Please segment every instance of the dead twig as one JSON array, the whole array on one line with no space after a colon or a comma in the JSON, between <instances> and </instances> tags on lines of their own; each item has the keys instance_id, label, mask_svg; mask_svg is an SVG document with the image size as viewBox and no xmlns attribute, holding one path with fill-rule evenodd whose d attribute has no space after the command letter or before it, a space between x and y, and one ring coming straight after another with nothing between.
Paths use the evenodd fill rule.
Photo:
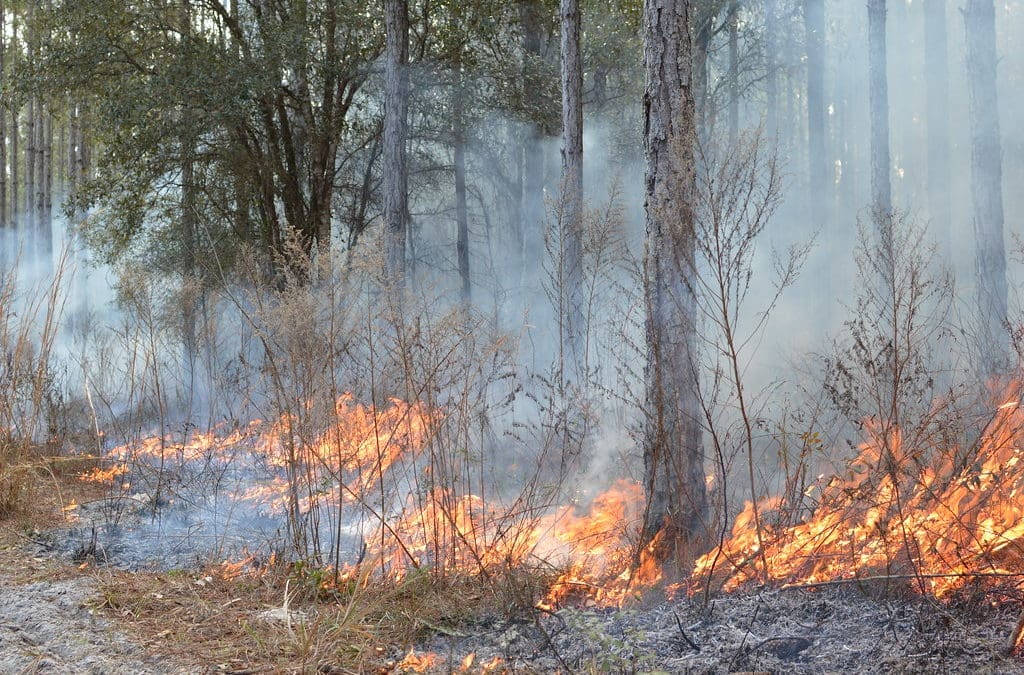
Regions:
<instances>
[{"instance_id":1,"label":"dead twig","mask_svg":"<svg viewBox=\"0 0 1024 675\"><path fill-rule=\"evenodd\" d=\"M684 641L695 651L699 653L701 650L700 646L693 641L686 633L684 629L680 618L677 613L673 613L679 632Z\"/></svg>"},{"instance_id":2,"label":"dead twig","mask_svg":"<svg viewBox=\"0 0 1024 675\"><path fill-rule=\"evenodd\" d=\"M1009 657L1014 657L1020 653L1020 645L1022 637L1024 633L1024 609L1022 609L1021 613L1012 632L1006 648L1006 655Z\"/></svg>"}]
</instances>

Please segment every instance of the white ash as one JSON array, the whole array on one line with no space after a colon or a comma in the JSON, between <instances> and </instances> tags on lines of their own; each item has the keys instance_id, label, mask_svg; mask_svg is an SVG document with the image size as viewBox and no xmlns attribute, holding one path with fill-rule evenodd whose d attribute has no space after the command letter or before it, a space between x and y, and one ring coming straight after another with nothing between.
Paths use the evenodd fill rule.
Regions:
<instances>
[{"instance_id":1,"label":"white ash","mask_svg":"<svg viewBox=\"0 0 1024 675\"><path fill-rule=\"evenodd\" d=\"M164 660L146 655L141 646L113 629L89 607L98 596L94 585L87 579L81 578L59 581L18 585L0 577L0 673L65 673L100 674L127 673L148 674L183 673L187 671Z\"/></svg>"}]
</instances>

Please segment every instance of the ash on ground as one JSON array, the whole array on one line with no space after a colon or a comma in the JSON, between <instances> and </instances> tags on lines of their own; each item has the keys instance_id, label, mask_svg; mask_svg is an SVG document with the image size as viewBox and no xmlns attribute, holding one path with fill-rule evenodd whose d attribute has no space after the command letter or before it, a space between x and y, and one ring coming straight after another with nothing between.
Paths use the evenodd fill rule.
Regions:
<instances>
[{"instance_id":1,"label":"ash on ground","mask_svg":"<svg viewBox=\"0 0 1024 675\"><path fill-rule=\"evenodd\" d=\"M711 600L705 608L702 599L681 599L633 609L565 609L553 614L539 614L531 621L498 621L440 632L416 647L417 652L435 653L440 660L437 672L449 672L471 654L478 665L500 657L507 672L829 673L1024 673L1024 661L1006 655L1007 642L1017 623L1020 607L976 606L972 608L948 606L919 596L876 600L848 587L817 590L787 590L725 596Z\"/></svg>"},{"instance_id":2,"label":"ash on ground","mask_svg":"<svg viewBox=\"0 0 1024 675\"><path fill-rule=\"evenodd\" d=\"M98 593L94 585L87 578L19 585L0 576L0 673L67 673L100 674L116 673L159 674L189 672L184 668L175 666L164 659L148 655L138 643L116 631L91 608Z\"/></svg>"},{"instance_id":3,"label":"ash on ground","mask_svg":"<svg viewBox=\"0 0 1024 675\"><path fill-rule=\"evenodd\" d=\"M224 527L225 520L219 513L202 511L193 505L170 501L156 503L145 494L135 494L124 497L105 499L81 505L74 514L74 525L39 533L33 537L34 546L30 552L36 555L52 555L74 562L89 562L131 571L181 569L192 569L213 562L244 557L280 539L281 523L275 520L249 518L244 528L238 526Z\"/></svg>"}]
</instances>

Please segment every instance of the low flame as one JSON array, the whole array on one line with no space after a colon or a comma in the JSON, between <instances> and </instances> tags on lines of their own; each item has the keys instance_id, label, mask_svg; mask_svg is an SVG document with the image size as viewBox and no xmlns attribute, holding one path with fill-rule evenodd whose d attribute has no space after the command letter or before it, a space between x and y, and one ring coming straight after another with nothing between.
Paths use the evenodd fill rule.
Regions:
<instances>
[{"instance_id":1,"label":"low flame","mask_svg":"<svg viewBox=\"0 0 1024 675\"><path fill-rule=\"evenodd\" d=\"M159 436L111 452L112 467L89 474L91 480L114 480L125 473L129 457L141 456L164 465L242 457L270 468L273 478L243 490L240 499L280 514L303 515L329 504L339 514L343 504L358 510L364 549L357 562L345 565L324 579L366 583L372 578L398 579L425 566L438 573L484 574L521 565L548 564L562 570L538 605L549 609L571 601L617 606L643 590L663 582L663 571L652 552L659 549L658 539L639 551L636 538L643 511L643 490L636 482L621 480L593 498L588 507L560 506L538 514L530 505L501 503L441 486L432 473L441 470L421 452L430 445L442 416L419 405L393 400L383 409L362 405L346 394L334 403L331 424L315 433L303 433L301 419L288 414L270 423L255 421L242 427L192 434L186 443ZM908 449L899 430L868 424L869 438L843 475L820 479L792 501L777 496L760 501L757 512L749 502L735 520L730 538L697 560L688 591L717 586L730 591L748 582L810 584L874 576L901 577L917 582L921 591L944 597L976 577L1024 579L1024 411L1014 399L999 406L973 451ZM253 562L245 558L226 563L220 573L228 579L239 574ZM415 670L429 655L408 654L401 667ZM388 498L384 497L385 478L393 475ZM296 489L301 479L316 489Z\"/></svg>"},{"instance_id":2,"label":"low flame","mask_svg":"<svg viewBox=\"0 0 1024 675\"><path fill-rule=\"evenodd\" d=\"M908 451L898 430L869 427L870 436L845 476L836 476L820 485L817 504L808 510L777 497L761 501L759 509L765 551L759 549L753 509L750 501L736 520L729 539L697 561L694 577L697 583L718 582L727 591L754 580L799 585L865 577L901 577L916 583L919 590L943 598L975 578L1024 581L1024 464L1022 460L1024 413L1014 400L999 406L973 452L947 451L927 455L919 449Z\"/></svg>"}]
</instances>

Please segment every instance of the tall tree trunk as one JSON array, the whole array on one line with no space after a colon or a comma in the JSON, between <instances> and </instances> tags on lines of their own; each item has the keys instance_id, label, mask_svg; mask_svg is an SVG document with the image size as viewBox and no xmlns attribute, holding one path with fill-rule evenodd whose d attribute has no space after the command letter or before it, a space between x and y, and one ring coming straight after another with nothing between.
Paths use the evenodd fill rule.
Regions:
<instances>
[{"instance_id":1,"label":"tall tree trunk","mask_svg":"<svg viewBox=\"0 0 1024 675\"><path fill-rule=\"evenodd\" d=\"M689 3L687 12L694 23L692 41L690 45L689 64L689 80L692 84L689 96L693 99L695 108L695 128L698 142L709 140L713 132L714 120L714 112L709 100L709 54L717 13L712 3L694 5Z\"/></svg>"},{"instance_id":2,"label":"tall tree trunk","mask_svg":"<svg viewBox=\"0 0 1024 675\"><path fill-rule=\"evenodd\" d=\"M764 43L766 64L766 77L767 114L766 123L768 136L773 142L777 142L779 129L778 118L779 95L778 91L779 65L777 58L778 32L778 0L765 0L765 22Z\"/></svg>"},{"instance_id":3,"label":"tall tree trunk","mask_svg":"<svg viewBox=\"0 0 1024 675\"><path fill-rule=\"evenodd\" d=\"M406 267L406 248L408 209L408 185L406 147L409 87L407 67L408 61L408 9L406 0L385 0L386 44L386 75L383 161L384 241L384 274L386 283L395 290L405 285Z\"/></svg>"},{"instance_id":4,"label":"tall tree trunk","mask_svg":"<svg viewBox=\"0 0 1024 675\"><path fill-rule=\"evenodd\" d=\"M1002 152L996 76L997 68L995 13L993 0L967 0L963 10L965 24L971 135L971 182L973 222L976 242L976 264L978 291L979 333L978 338L981 349L982 368L985 375L992 376L1003 372L1008 364L1009 344L1005 324L1008 314L1008 291L1007 287L1002 184Z\"/></svg>"},{"instance_id":5,"label":"tall tree trunk","mask_svg":"<svg viewBox=\"0 0 1024 675\"><path fill-rule=\"evenodd\" d=\"M52 257L52 213L54 180L55 176L54 157L54 125L55 119L48 109L44 121L45 136L43 146L44 186L44 197L42 214L45 232L48 243L48 252Z\"/></svg>"},{"instance_id":6,"label":"tall tree trunk","mask_svg":"<svg viewBox=\"0 0 1024 675\"><path fill-rule=\"evenodd\" d=\"M11 124L10 128L11 148L9 160L10 170L10 215L11 227L16 229L19 225L19 216L21 212L20 193L20 126L19 122L20 114L20 109L12 106L11 113ZM11 46L18 44L18 31L19 25L17 12L12 12ZM11 258L18 253L12 248ZM1 109L0 114L4 114Z\"/></svg>"},{"instance_id":7,"label":"tall tree trunk","mask_svg":"<svg viewBox=\"0 0 1024 675\"><path fill-rule=\"evenodd\" d=\"M52 232L51 223L47 220L45 207L48 169L49 152L47 148L49 115L41 101L37 101L36 110L36 171L34 208L35 206L35 222L37 230L37 251L44 266L44 270L49 270L49 266L52 260Z\"/></svg>"},{"instance_id":8,"label":"tall tree trunk","mask_svg":"<svg viewBox=\"0 0 1024 675\"><path fill-rule=\"evenodd\" d=\"M457 242L456 247L459 274L461 281L461 293L463 301L468 304L471 300L471 288L469 246L469 229L467 199L465 150L466 150L464 108L463 103L464 91L462 85L461 65L459 65L458 86L455 88L453 106L454 143L453 152L456 207Z\"/></svg>"},{"instance_id":9,"label":"tall tree trunk","mask_svg":"<svg viewBox=\"0 0 1024 675\"><path fill-rule=\"evenodd\" d=\"M199 278L197 266L197 187L195 179L195 158L197 141L193 131L194 121L188 109L183 107L180 112L182 130L179 140L181 168L179 234L181 241L181 272L182 364L185 375L185 397L189 404L188 414L191 414L192 395L195 389L195 375L198 350ZM192 20L190 0L180 0L181 35L183 40L191 40Z\"/></svg>"},{"instance_id":10,"label":"tall tree trunk","mask_svg":"<svg viewBox=\"0 0 1024 675\"><path fill-rule=\"evenodd\" d=\"M9 161L10 167L10 210L11 228L19 228L19 218L21 214L20 175L20 137L21 133L19 119L21 111L16 108L11 112L11 125L10 129L11 149ZM17 250L11 253L16 254Z\"/></svg>"},{"instance_id":11,"label":"tall tree trunk","mask_svg":"<svg viewBox=\"0 0 1024 675\"><path fill-rule=\"evenodd\" d=\"M943 262L948 265L952 259L950 180L949 160L950 156L949 131L949 72L947 48L946 9L946 0L924 0L925 38L925 57L927 100L927 143L928 161L927 180L929 211L932 233L939 243Z\"/></svg>"},{"instance_id":12,"label":"tall tree trunk","mask_svg":"<svg viewBox=\"0 0 1024 675\"><path fill-rule=\"evenodd\" d=\"M701 425L699 419L697 338L696 333L694 200L696 189L694 154L696 139L696 116L689 21L691 0L644 0L643 32L646 79L644 98L646 220L645 271L646 334L645 395L646 426L644 439L645 489L648 504L644 522L644 541L651 541L659 531L665 530L664 545L657 553L662 557L672 556L674 547L706 532L706 497Z\"/></svg>"},{"instance_id":13,"label":"tall tree trunk","mask_svg":"<svg viewBox=\"0 0 1024 675\"><path fill-rule=\"evenodd\" d=\"M524 102L527 109L527 127L523 155L522 247L524 281L539 272L544 251L544 210L545 154L542 142L543 128L534 118L542 113L541 80L539 73L541 65L541 0L524 0L520 5L520 17L523 34L523 70Z\"/></svg>"},{"instance_id":14,"label":"tall tree trunk","mask_svg":"<svg viewBox=\"0 0 1024 675\"><path fill-rule=\"evenodd\" d=\"M583 72L580 38L581 20L579 0L561 0L561 68L562 100L561 199L562 203L560 240L562 249L555 267L561 269L559 297L564 299L561 322L562 378L568 367L570 376L580 377L575 367L583 362L582 346L583 324L582 310L583 280L582 240L583 236L583 116L582 94Z\"/></svg>"},{"instance_id":15,"label":"tall tree trunk","mask_svg":"<svg viewBox=\"0 0 1024 675\"><path fill-rule=\"evenodd\" d=\"M36 165L36 140L37 136L36 127L36 106L35 99L30 96L26 113L25 145L24 154L25 169L24 186L24 230L32 243L27 253L34 254L35 230L35 212L34 208Z\"/></svg>"},{"instance_id":16,"label":"tall tree trunk","mask_svg":"<svg viewBox=\"0 0 1024 675\"><path fill-rule=\"evenodd\" d=\"M0 235L5 235L8 224L7 191L8 162L7 151L7 133L6 112L0 107ZM6 37L6 13L4 1L0 0L0 81L4 80L5 62L7 42ZM5 236L0 242L0 274L6 269L6 250L7 242Z\"/></svg>"},{"instance_id":17,"label":"tall tree trunk","mask_svg":"<svg viewBox=\"0 0 1024 675\"><path fill-rule=\"evenodd\" d=\"M874 219L890 219L892 211L892 194L890 170L891 163L890 150L886 31L886 0L868 0L869 80L869 98L871 137L871 205Z\"/></svg>"},{"instance_id":18,"label":"tall tree trunk","mask_svg":"<svg viewBox=\"0 0 1024 675\"><path fill-rule=\"evenodd\" d=\"M815 229L824 227L827 219L827 211L829 183L828 158L826 151L826 124L827 112L825 102L825 17L824 0L805 0L804 15L807 57L807 105L808 175L810 222Z\"/></svg>"},{"instance_id":19,"label":"tall tree trunk","mask_svg":"<svg viewBox=\"0 0 1024 675\"><path fill-rule=\"evenodd\" d=\"M734 146L738 139L739 127L739 39L738 33L740 4L739 0L731 0L729 7L728 30L729 76L729 126L728 130L730 146Z\"/></svg>"}]
</instances>

